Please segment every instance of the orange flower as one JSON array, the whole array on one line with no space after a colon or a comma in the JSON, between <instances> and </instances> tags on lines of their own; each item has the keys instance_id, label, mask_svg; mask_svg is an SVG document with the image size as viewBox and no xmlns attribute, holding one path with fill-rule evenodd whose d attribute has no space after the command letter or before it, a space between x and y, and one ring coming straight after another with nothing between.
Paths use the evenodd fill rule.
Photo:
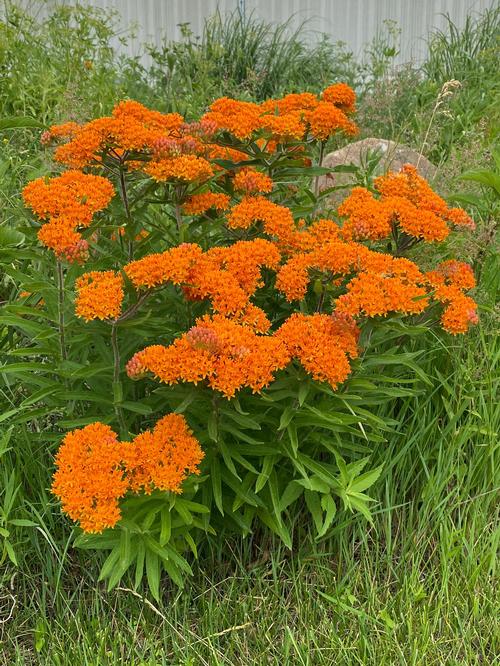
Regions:
<instances>
[{"instance_id":1,"label":"orange flower","mask_svg":"<svg viewBox=\"0 0 500 666\"><path fill-rule=\"evenodd\" d=\"M261 125L264 130L271 133L274 140L281 143L291 140L302 140L307 129L304 119L304 115L302 111L293 111L279 115L263 115L261 121Z\"/></svg>"},{"instance_id":2,"label":"orange flower","mask_svg":"<svg viewBox=\"0 0 500 666\"><path fill-rule=\"evenodd\" d=\"M271 178L251 167L245 167L237 172L233 179L233 184L235 189L243 192L250 193L262 192L265 193L271 192L273 187L273 182Z\"/></svg>"},{"instance_id":3,"label":"orange flower","mask_svg":"<svg viewBox=\"0 0 500 666\"><path fill-rule=\"evenodd\" d=\"M123 285L123 278L121 274L110 271L99 272L93 271L84 274L76 280L76 284L77 296L75 302L77 316L83 318L87 321L98 319L102 320L106 319L119 317L124 296Z\"/></svg>"},{"instance_id":4,"label":"orange flower","mask_svg":"<svg viewBox=\"0 0 500 666\"><path fill-rule=\"evenodd\" d=\"M39 178L27 184L23 190L22 194L25 204L31 208L36 215L42 219L47 219L62 216L75 219L75 225L88 226L94 214L107 206L114 194L114 189L109 180L100 176L85 174L80 171L71 170L64 173L60 176L51 179Z\"/></svg>"},{"instance_id":5,"label":"orange flower","mask_svg":"<svg viewBox=\"0 0 500 666\"><path fill-rule=\"evenodd\" d=\"M53 478L52 491L61 501L63 510L87 532L100 532L104 529L115 525L121 517L118 500L126 494L129 485L122 467L122 451L117 436L109 426L98 422L70 432L66 435L55 459L56 471Z\"/></svg>"},{"instance_id":6,"label":"orange flower","mask_svg":"<svg viewBox=\"0 0 500 666\"><path fill-rule=\"evenodd\" d=\"M398 276L384 275L371 272L362 272L347 284L347 293L340 296L336 301L338 311L354 316L361 315L372 317L379 315L385 316L390 312L417 313L422 312L428 305L425 288L409 283L403 278Z\"/></svg>"},{"instance_id":7,"label":"orange flower","mask_svg":"<svg viewBox=\"0 0 500 666\"><path fill-rule=\"evenodd\" d=\"M153 287L170 282L174 284L186 283L191 270L202 253L202 249L196 244L185 243L163 253L152 254L125 265L123 270L136 288L147 287Z\"/></svg>"},{"instance_id":8,"label":"orange flower","mask_svg":"<svg viewBox=\"0 0 500 666\"><path fill-rule=\"evenodd\" d=\"M168 348L158 345L146 348L136 354L126 367L129 374L151 372L157 379L168 384L175 384L182 381L196 384L205 379L213 389L219 391L228 398L234 397L236 391L246 386L258 392L272 381L276 371L286 366L289 361L289 356L281 340L273 336L257 335L250 327L219 315L205 316L197 320L196 327L175 341Z\"/></svg>"},{"instance_id":9,"label":"orange flower","mask_svg":"<svg viewBox=\"0 0 500 666\"><path fill-rule=\"evenodd\" d=\"M342 228L342 236L346 239L370 239L375 240L389 237L395 223L406 234L428 242L444 240L450 233L449 224L473 228L474 224L465 212L459 209L449 208L444 200L436 194L411 165L405 165L399 173L390 173L375 179L375 186L381 195L380 199L375 198L366 188L355 187L338 209L339 216L347 218Z\"/></svg>"},{"instance_id":10,"label":"orange flower","mask_svg":"<svg viewBox=\"0 0 500 666\"><path fill-rule=\"evenodd\" d=\"M68 137L69 141L55 149L55 159L69 166L80 168L102 161L102 155L112 153L115 157L123 155L124 151L135 151L150 150L158 139L179 130L183 123L183 118L178 114L164 114L148 109L139 103L129 99L116 105L111 116L97 119L81 126L69 125L51 127L50 134L53 138Z\"/></svg>"},{"instance_id":11,"label":"orange flower","mask_svg":"<svg viewBox=\"0 0 500 666\"><path fill-rule=\"evenodd\" d=\"M391 214L389 210L366 189L362 187L354 187L349 195L338 208L338 212L339 216L348 218L342 228L342 235L344 239L349 240L367 239L374 240L388 237L391 232Z\"/></svg>"},{"instance_id":12,"label":"orange flower","mask_svg":"<svg viewBox=\"0 0 500 666\"><path fill-rule=\"evenodd\" d=\"M165 416L157 422L152 431L148 430L134 438L131 443L122 443L123 457L123 463L126 471L130 489L136 493L142 490L147 494L151 493L155 488L160 490L181 493L181 484L187 477L188 473L200 474L198 466L201 462L204 456L198 441L191 433L183 416L179 414L172 413Z\"/></svg>"},{"instance_id":13,"label":"orange flower","mask_svg":"<svg viewBox=\"0 0 500 666\"><path fill-rule=\"evenodd\" d=\"M114 195L114 189L111 183L105 178L76 171L68 171L60 176L50 179L39 178L27 184L22 193L25 204L31 208L38 217L49 222L43 225L38 234L39 241L51 249L60 257L64 257L71 261L83 262L88 255L88 243L82 239L79 228L89 226L95 213L105 208Z\"/></svg>"},{"instance_id":14,"label":"orange flower","mask_svg":"<svg viewBox=\"0 0 500 666\"><path fill-rule=\"evenodd\" d=\"M359 332L354 322L346 317L334 317L323 314L306 315L295 313L289 317L276 333L276 337L284 342L291 356L298 358L305 369L318 381L326 381L334 388L346 379L351 370L348 355L353 358L357 356L357 340Z\"/></svg>"},{"instance_id":15,"label":"orange flower","mask_svg":"<svg viewBox=\"0 0 500 666\"><path fill-rule=\"evenodd\" d=\"M197 215L205 212L211 208L214 208L218 211L222 211L229 208L230 200L230 196L223 193L206 192L192 195L183 205L183 209L186 214L193 215Z\"/></svg>"},{"instance_id":16,"label":"orange flower","mask_svg":"<svg viewBox=\"0 0 500 666\"><path fill-rule=\"evenodd\" d=\"M229 132L239 139L243 140L249 138L260 126L260 112L259 107L256 103L239 101L224 97L217 100L210 105L209 111L202 117L201 122L212 122L219 130L225 130Z\"/></svg>"},{"instance_id":17,"label":"orange flower","mask_svg":"<svg viewBox=\"0 0 500 666\"><path fill-rule=\"evenodd\" d=\"M176 414L169 414L159 420L152 431L147 431L139 435L131 442L119 442L116 433L108 426L97 422L66 434L55 460L56 470L53 478L52 491L61 500L63 511L79 524L85 532L101 532L105 529L114 527L121 518L119 501L128 491L149 493L154 489L181 493L181 484L189 473L199 474L198 466L204 456L198 442L190 432L183 416Z\"/></svg>"},{"instance_id":18,"label":"orange flower","mask_svg":"<svg viewBox=\"0 0 500 666\"><path fill-rule=\"evenodd\" d=\"M156 181L165 181L173 179L186 181L188 182L208 180L213 174L213 169L209 162L204 158L191 154L185 154L177 157L156 159L146 164L144 171Z\"/></svg>"},{"instance_id":19,"label":"orange flower","mask_svg":"<svg viewBox=\"0 0 500 666\"><path fill-rule=\"evenodd\" d=\"M359 267L360 257L369 250L355 243L343 243L337 240L333 240L308 253L299 253L291 257L285 265L279 270L276 281L276 288L285 294L288 301L301 300L305 296L310 279L309 274L310 269L315 269L328 273L330 282L336 276L342 276L347 274Z\"/></svg>"},{"instance_id":20,"label":"orange flower","mask_svg":"<svg viewBox=\"0 0 500 666\"><path fill-rule=\"evenodd\" d=\"M466 290L473 288L476 284L472 269L468 264L454 260L450 260L440 264L437 269L426 273L425 278L434 290L433 299L445 304L441 319L442 327L452 334L465 333L471 324L478 324L477 306L473 299L463 293Z\"/></svg>"},{"instance_id":21,"label":"orange flower","mask_svg":"<svg viewBox=\"0 0 500 666\"><path fill-rule=\"evenodd\" d=\"M347 116L341 109L328 102L324 101L318 103L315 109L308 113L306 117L309 123L311 134L317 139L324 141L328 139L332 134L338 131L342 131L348 135L352 136L358 133L358 128Z\"/></svg>"},{"instance_id":22,"label":"orange flower","mask_svg":"<svg viewBox=\"0 0 500 666\"><path fill-rule=\"evenodd\" d=\"M267 235L273 236L286 242L292 238L295 231L295 227L293 217L291 211L287 208L271 202L267 199L261 196L245 196L241 202L233 207L228 217L228 226L232 229L240 228L247 229L255 222L262 220L264 231Z\"/></svg>"},{"instance_id":23,"label":"orange flower","mask_svg":"<svg viewBox=\"0 0 500 666\"><path fill-rule=\"evenodd\" d=\"M356 94L351 87L344 83L337 83L330 86L324 90L321 96L323 101L331 103L339 108L347 114L354 113L355 111Z\"/></svg>"}]
</instances>

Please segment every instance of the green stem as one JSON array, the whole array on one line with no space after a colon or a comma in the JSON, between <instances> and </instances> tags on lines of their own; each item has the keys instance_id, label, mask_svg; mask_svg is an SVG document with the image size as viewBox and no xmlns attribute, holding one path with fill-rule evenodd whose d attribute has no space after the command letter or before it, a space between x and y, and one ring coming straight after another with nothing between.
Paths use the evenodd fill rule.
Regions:
<instances>
[{"instance_id":1,"label":"green stem","mask_svg":"<svg viewBox=\"0 0 500 666\"><path fill-rule=\"evenodd\" d=\"M321 140L320 146L320 150L318 162L318 167L321 167L323 162L325 146L325 142ZM318 175L315 180L315 186L314 191L315 197L317 197L319 193L319 180L320 176Z\"/></svg>"},{"instance_id":2,"label":"green stem","mask_svg":"<svg viewBox=\"0 0 500 666\"><path fill-rule=\"evenodd\" d=\"M58 294L58 320L59 336L61 359L65 361L67 357L65 338L64 303L64 275L62 263L57 260L57 272Z\"/></svg>"},{"instance_id":3,"label":"green stem","mask_svg":"<svg viewBox=\"0 0 500 666\"><path fill-rule=\"evenodd\" d=\"M112 326L111 341L114 360L113 383L113 398L115 413L119 423L122 437L127 437L127 428L121 407L118 405L122 400L122 387L120 379L120 355L117 336L117 326L114 322Z\"/></svg>"},{"instance_id":4,"label":"green stem","mask_svg":"<svg viewBox=\"0 0 500 666\"><path fill-rule=\"evenodd\" d=\"M127 220L128 247L127 245L128 260L131 261L133 260L133 240L131 236L133 232L132 225L132 221L126 186L124 171L122 166L120 165L119 179L120 183L120 188L121 196L125 211Z\"/></svg>"}]
</instances>

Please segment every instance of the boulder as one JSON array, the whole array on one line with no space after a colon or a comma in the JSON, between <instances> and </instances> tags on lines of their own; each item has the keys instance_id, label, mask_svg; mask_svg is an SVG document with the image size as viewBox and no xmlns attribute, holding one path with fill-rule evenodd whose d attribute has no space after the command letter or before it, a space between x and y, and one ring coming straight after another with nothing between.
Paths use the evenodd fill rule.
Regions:
<instances>
[{"instance_id":1,"label":"boulder","mask_svg":"<svg viewBox=\"0 0 500 666\"><path fill-rule=\"evenodd\" d=\"M382 156L376 167L376 175L390 171L399 171L404 164L418 165L418 172L425 178L432 181L438 170L428 159L422 156L415 150L393 141L379 138L368 138L349 144L327 155L323 161L323 166L331 168L336 166L353 164L357 166L362 166L366 163L366 159L369 151L377 151ZM345 186L341 189L333 192L329 198L331 203L338 203L348 194L348 190L355 182L353 173L331 173L319 177L319 191L331 187Z\"/></svg>"}]
</instances>

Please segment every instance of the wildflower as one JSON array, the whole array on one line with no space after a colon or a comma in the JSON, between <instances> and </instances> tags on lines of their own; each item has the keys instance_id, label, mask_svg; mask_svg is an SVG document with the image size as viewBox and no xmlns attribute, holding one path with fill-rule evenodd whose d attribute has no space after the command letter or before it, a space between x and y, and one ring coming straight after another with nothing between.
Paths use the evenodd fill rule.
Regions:
<instances>
[{"instance_id":1,"label":"wildflower","mask_svg":"<svg viewBox=\"0 0 500 666\"><path fill-rule=\"evenodd\" d=\"M345 112L343 113L350 114L355 112L356 95L351 87L344 83L336 83L325 89L321 95L322 101L331 103Z\"/></svg>"},{"instance_id":2,"label":"wildflower","mask_svg":"<svg viewBox=\"0 0 500 666\"><path fill-rule=\"evenodd\" d=\"M236 173L233 179L233 184L235 189L249 194L258 192L267 193L272 191L273 185L272 179L268 176L250 167L244 167Z\"/></svg>"},{"instance_id":3,"label":"wildflower","mask_svg":"<svg viewBox=\"0 0 500 666\"><path fill-rule=\"evenodd\" d=\"M292 237L295 230L294 220L291 211L287 208L274 203L261 196L245 196L240 203L236 205L232 208L228 217L228 226L232 229L240 228L247 229L255 222L259 221L263 222L264 232L268 235L276 237L281 240L286 241Z\"/></svg>"},{"instance_id":4,"label":"wildflower","mask_svg":"<svg viewBox=\"0 0 500 666\"><path fill-rule=\"evenodd\" d=\"M260 126L260 112L259 107L256 103L239 101L224 97L217 100L210 105L209 110L201 119L202 123L212 122L219 130L226 130L241 140L249 138Z\"/></svg>"},{"instance_id":5,"label":"wildflower","mask_svg":"<svg viewBox=\"0 0 500 666\"><path fill-rule=\"evenodd\" d=\"M63 510L87 532L100 532L104 529L115 525L120 519L119 499L125 495L129 485L122 467L122 451L117 436L109 426L98 422L70 432L66 435L55 459L56 471L53 478L52 491L61 501Z\"/></svg>"},{"instance_id":6,"label":"wildflower","mask_svg":"<svg viewBox=\"0 0 500 666\"><path fill-rule=\"evenodd\" d=\"M345 380L350 372L349 355L354 359L357 355L357 337L359 333L353 322L344 326L338 324L339 320L323 314L306 315L295 313L289 317L276 333L276 337L284 342L290 355L299 359L305 370L311 374L315 380L328 382L333 388ZM350 321L345 317L344 322Z\"/></svg>"},{"instance_id":7,"label":"wildflower","mask_svg":"<svg viewBox=\"0 0 500 666\"><path fill-rule=\"evenodd\" d=\"M105 178L72 170L52 179L39 178L27 184L22 193L24 201L40 219L49 221L38 231L38 238L45 246L53 250L57 256L82 263L88 254L88 243L82 239L79 228L89 226L95 214L106 207L114 195L114 189L111 183Z\"/></svg>"},{"instance_id":8,"label":"wildflower","mask_svg":"<svg viewBox=\"0 0 500 666\"><path fill-rule=\"evenodd\" d=\"M220 315L200 317L196 323L196 328L204 331L189 332L176 340L168 347L158 345L147 347L135 355L139 367L152 373L157 379L168 384L175 384L181 381L196 384L203 380L207 380L210 387L219 391L228 398L234 397L236 391L246 386L257 392L269 384L273 379L276 371L286 366L290 358L282 341L274 336L260 335L254 332L250 327ZM208 344L196 344L202 337Z\"/></svg>"},{"instance_id":9,"label":"wildflower","mask_svg":"<svg viewBox=\"0 0 500 666\"><path fill-rule=\"evenodd\" d=\"M168 282L179 284L186 282L192 268L202 253L202 249L196 244L185 243L163 253L152 254L125 265L123 270L136 288L147 287L155 287Z\"/></svg>"},{"instance_id":10,"label":"wildflower","mask_svg":"<svg viewBox=\"0 0 500 666\"><path fill-rule=\"evenodd\" d=\"M311 134L317 139L324 141L328 139L332 134L338 131L342 131L350 136L357 134L358 130L356 126L341 109L326 101L323 101L318 103L315 109L308 113L306 117L309 123Z\"/></svg>"},{"instance_id":11,"label":"wildflower","mask_svg":"<svg viewBox=\"0 0 500 666\"><path fill-rule=\"evenodd\" d=\"M135 437L132 442L119 442L115 432L107 425L97 422L71 432L66 435L55 459L56 471L53 478L52 491L62 502L63 511L79 524L85 532L101 532L105 529L114 527L121 518L119 500L130 491L136 493L143 491L148 494L155 489L180 493L182 483L189 473L199 474L199 465L204 455L198 442L191 433L183 416L178 414L168 414L158 421L152 431L147 431Z\"/></svg>"},{"instance_id":12,"label":"wildflower","mask_svg":"<svg viewBox=\"0 0 500 666\"><path fill-rule=\"evenodd\" d=\"M183 416L179 414L171 413L159 420L152 430L148 430L138 435L130 443L122 442L122 450L123 464L125 468L130 489L135 493L143 491L148 495L155 489L177 493L181 493L181 485L189 473L200 474L199 466L204 456L199 443L190 430Z\"/></svg>"},{"instance_id":13,"label":"wildflower","mask_svg":"<svg viewBox=\"0 0 500 666\"><path fill-rule=\"evenodd\" d=\"M290 140L302 140L305 134L307 127L304 119L304 115L302 111L294 111L279 115L264 115L261 120L261 125L264 130L271 133L273 140L279 143L283 143Z\"/></svg>"},{"instance_id":14,"label":"wildflower","mask_svg":"<svg viewBox=\"0 0 500 666\"><path fill-rule=\"evenodd\" d=\"M355 187L338 209L339 216L347 218L342 228L342 236L346 239L369 239L374 240L390 237L393 225L398 225L401 230L409 236L429 242L442 241L449 235L450 230L449 225L473 228L474 224L465 212L459 209L449 208L444 200L432 190L426 181L418 174L413 166L405 165L399 173L389 173L375 179L375 186L381 195L379 199L366 189L361 187Z\"/></svg>"},{"instance_id":15,"label":"wildflower","mask_svg":"<svg viewBox=\"0 0 500 666\"><path fill-rule=\"evenodd\" d=\"M105 271L101 272L93 271L84 274L76 280L76 284L77 296L75 302L75 309L77 316L83 318L87 321L98 319L116 319L120 314L124 296L123 285L123 278L120 274L113 271Z\"/></svg>"},{"instance_id":16,"label":"wildflower","mask_svg":"<svg viewBox=\"0 0 500 666\"><path fill-rule=\"evenodd\" d=\"M121 102L114 107L111 116L100 118L80 126L71 125L55 126L50 129L51 138L68 138L66 143L59 145L55 152L55 159L73 168L81 168L96 163L101 163L103 155L123 156L125 151L149 151L158 139L179 130L183 123L183 118L178 114L164 114L148 109L139 103L131 100Z\"/></svg>"},{"instance_id":17,"label":"wildflower","mask_svg":"<svg viewBox=\"0 0 500 666\"><path fill-rule=\"evenodd\" d=\"M190 182L207 180L214 174L213 169L209 162L204 158L191 154L185 154L177 157L156 159L146 164L144 171L156 181L178 180Z\"/></svg>"},{"instance_id":18,"label":"wildflower","mask_svg":"<svg viewBox=\"0 0 500 666\"><path fill-rule=\"evenodd\" d=\"M223 193L205 192L203 193L195 194L190 197L184 202L183 207L184 212L190 215L197 215L205 212L211 208L213 208L218 211L223 211L229 209L230 200L230 196Z\"/></svg>"}]
</instances>

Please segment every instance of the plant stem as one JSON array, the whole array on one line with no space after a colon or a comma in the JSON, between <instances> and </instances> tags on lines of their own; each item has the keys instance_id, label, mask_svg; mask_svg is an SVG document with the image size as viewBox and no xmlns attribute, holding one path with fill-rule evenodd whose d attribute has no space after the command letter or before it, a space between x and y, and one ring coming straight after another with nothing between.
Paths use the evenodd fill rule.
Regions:
<instances>
[{"instance_id":1,"label":"plant stem","mask_svg":"<svg viewBox=\"0 0 500 666\"><path fill-rule=\"evenodd\" d=\"M120 426L122 436L126 436L127 432L127 428L123 414L123 412L118 403L122 401L122 388L120 380L120 355L117 336L117 326L115 321L112 325L111 341L113 352L114 361L113 380L113 398L115 413Z\"/></svg>"},{"instance_id":2,"label":"plant stem","mask_svg":"<svg viewBox=\"0 0 500 666\"><path fill-rule=\"evenodd\" d=\"M59 335L61 359L65 361L67 358L67 354L65 340L64 304L64 275L62 263L57 260L57 272L58 294L58 321Z\"/></svg>"},{"instance_id":3,"label":"plant stem","mask_svg":"<svg viewBox=\"0 0 500 666\"><path fill-rule=\"evenodd\" d=\"M320 146L320 150L318 162L318 167L322 166L324 156L325 142L321 140ZM318 175L315 180L315 186L314 191L315 197L317 197L319 193L319 180L320 176Z\"/></svg>"},{"instance_id":4,"label":"plant stem","mask_svg":"<svg viewBox=\"0 0 500 666\"><path fill-rule=\"evenodd\" d=\"M133 256L133 239L129 236L132 232L132 221L126 186L124 171L120 164L119 178L120 184L120 188L121 196L125 211L127 219L127 233L129 234L128 241L128 247L127 251L128 255L128 260L132 262Z\"/></svg>"}]
</instances>

